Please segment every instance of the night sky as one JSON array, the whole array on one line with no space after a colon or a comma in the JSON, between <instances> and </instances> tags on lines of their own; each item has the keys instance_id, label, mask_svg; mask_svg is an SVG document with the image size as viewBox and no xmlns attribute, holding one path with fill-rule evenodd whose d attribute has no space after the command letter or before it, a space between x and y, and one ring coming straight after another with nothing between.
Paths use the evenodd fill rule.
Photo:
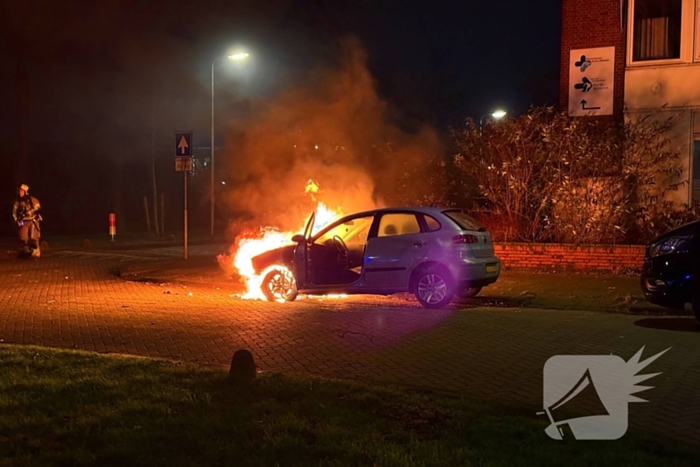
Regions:
<instances>
[{"instance_id":1,"label":"night sky","mask_svg":"<svg viewBox=\"0 0 700 467\"><path fill-rule=\"evenodd\" d=\"M463 1L264 0L248 1L42 1L30 0L22 2L2 2L0 17L0 88L5 106L0 127L2 168L0 179L8 221L2 224L2 234L11 234L10 209L18 183L27 183L44 206L45 234L106 232L107 212L117 210L122 231L145 230L142 196L152 194L151 161L155 158L158 189L167 197L166 226L169 231L179 229L182 177L173 170L174 131L193 130L197 155L208 156L210 121L210 73L212 60L238 47L252 53L247 63L216 62L217 145L226 146L225 154L235 154L225 133L260 103L312 80L314 75L339 65L339 40L353 36L364 49L377 94L386 105L386 118L406 131L430 124L440 136L469 116L475 119L501 105L516 115L531 106L556 102L559 64L560 4L559 0L471 2ZM193 227L208 229L207 193L208 174L193 176Z\"/></svg>"}]
</instances>

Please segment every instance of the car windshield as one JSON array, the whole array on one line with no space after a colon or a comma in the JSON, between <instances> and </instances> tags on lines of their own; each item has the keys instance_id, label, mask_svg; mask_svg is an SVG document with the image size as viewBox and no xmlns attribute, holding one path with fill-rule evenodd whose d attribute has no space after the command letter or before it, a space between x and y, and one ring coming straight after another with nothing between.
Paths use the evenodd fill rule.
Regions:
<instances>
[{"instance_id":1,"label":"car windshield","mask_svg":"<svg viewBox=\"0 0 700 467\"><path fill-rule=\"evenodd\" d=\"M458 226L464 230L477 231L486 231L487 229L482 225L474 219L462 211L458 210L450 210L442 212L445 215L455 222Z\"/></svg>"},{"instance_id":2,"label":"car windshield","mask_svg":"<svg viewBox=\"0 0 700 467\"><path fill-rule=\"evenodd\" d=\"M317 237L314 243L323 243L335 236L339 237L347 244L365 244L373 219L373 215L365 217L348 220L328 230Z\"/></svg>"}]
</instances>

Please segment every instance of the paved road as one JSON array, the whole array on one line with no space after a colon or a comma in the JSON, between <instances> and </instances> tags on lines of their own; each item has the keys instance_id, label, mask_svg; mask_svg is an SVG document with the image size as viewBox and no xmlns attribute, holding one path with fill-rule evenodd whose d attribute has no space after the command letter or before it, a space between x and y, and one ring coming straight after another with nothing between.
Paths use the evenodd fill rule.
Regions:
<instances>
[{"instance_id":1,"label":"paved road","mask_svg":"<svg viewBox=\"0 0 700 467\"><path fill-rule=\"evenodd\" d=\"M67 259L86 259L91 260L117 262L121 263L148 260L155 260L173 258L183 258L183 247L164 247L157 248L130 250L123 251L117 250L109 250L69 249L49 253L48 256L52 259L66 258ZM211 255L212 257L226 250L225 245L197 245L188 247L188 255L193 256Z\"/></svg>"},{"instance_id":2,"label":"paved road","mask_svg":"<svg viewBox=\"0 0 700 467\"><path fill-rule=\"evenodd\" d=\"M480 308L427 311L413 302L392 298L305 299L286 304L240 300L234 287L162 285L124 281L113 274L113 269L157 254L124 252L118 257L79 255L51 252L38 261L0 260L0 339L4 342L144 355L226 367L235 349L250 348L262 370L302 372L331 377L398 383L542 407L542 368L549 357L560 354L618 355L627 360L645 345L644 358L671 347L670 351L645 369L644 373L664 372L646 383L656 388L638 395L651 402L630 404L631 425L700 443L700 336L691 318L660 318L586 312L507 308Z\"/></svg>"}]
</instances>

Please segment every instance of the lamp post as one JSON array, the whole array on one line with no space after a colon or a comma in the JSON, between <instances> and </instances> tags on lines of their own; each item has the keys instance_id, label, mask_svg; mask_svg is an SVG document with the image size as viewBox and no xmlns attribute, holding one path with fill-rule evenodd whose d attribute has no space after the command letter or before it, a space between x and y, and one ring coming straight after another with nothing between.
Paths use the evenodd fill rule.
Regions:
<instances>
[{"instance_id":1,"label":"lamp post","mask_svg":"<svg viewBox=\"0 0 700 467\"><path fill-rule=\"evenodd\" d=\"M505 110L499 109L490 114L486 114L482 115L479 121L479 128L480 136L482 135L483 131L483 118L489 116L496 120L498 120L504 117L507 113Z\"/></svg>"},{"instance_id":2,"label":"lamp post","mask_svg":"<svg viewBox=\"0 0 700 467\"><path fill-rule=\"evenodd\" d=\"M211 153L210 162L211 166L210 203L210 233L213 238L214 235L215 194L215 148L214 113L214 71L216 62L223 58L227 58L230 60L238 61L246 59L250 54L244 52L240 52L229 55L222 55L216 58L212 61L211 72L211 146Z\"/></svg>"}]
</instances>

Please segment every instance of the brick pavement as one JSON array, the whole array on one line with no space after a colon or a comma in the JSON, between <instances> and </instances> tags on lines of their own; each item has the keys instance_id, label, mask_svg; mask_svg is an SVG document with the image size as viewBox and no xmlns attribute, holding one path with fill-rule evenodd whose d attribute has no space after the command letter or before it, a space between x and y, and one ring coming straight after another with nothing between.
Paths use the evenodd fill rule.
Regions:
<instances>
[{"instance_id":1,"label":"brick pavement","mask_svg":"<svg viewBox=\"0 0 700 467\"><path fill-rule=\"evenodd\" d=\"M412 302L390 297L356 297L344 299L305 299L283 304L236 299L234 287L163 285L123 281L109 270L116 265L104 260L47 255L39 261L0 261L0 338L3 342L132 354L227 367L233 352L242 346L251 350L263 371L303 372L323 376L403 384L540 407L542 402L542 368L549 357L559 354L616 354L627 360L644 345L644 358L672 346L670 351L646 369L645 373L664 372L647 383L656 388L639 394L651 403L630 405L630 422L639 428L666 433L680 439L700 442L700 398L696 397L700 381L700 337L692 318L656 318L588 312L503 308L481 308L429 311Z\"/></svg>"}]
</instances>

